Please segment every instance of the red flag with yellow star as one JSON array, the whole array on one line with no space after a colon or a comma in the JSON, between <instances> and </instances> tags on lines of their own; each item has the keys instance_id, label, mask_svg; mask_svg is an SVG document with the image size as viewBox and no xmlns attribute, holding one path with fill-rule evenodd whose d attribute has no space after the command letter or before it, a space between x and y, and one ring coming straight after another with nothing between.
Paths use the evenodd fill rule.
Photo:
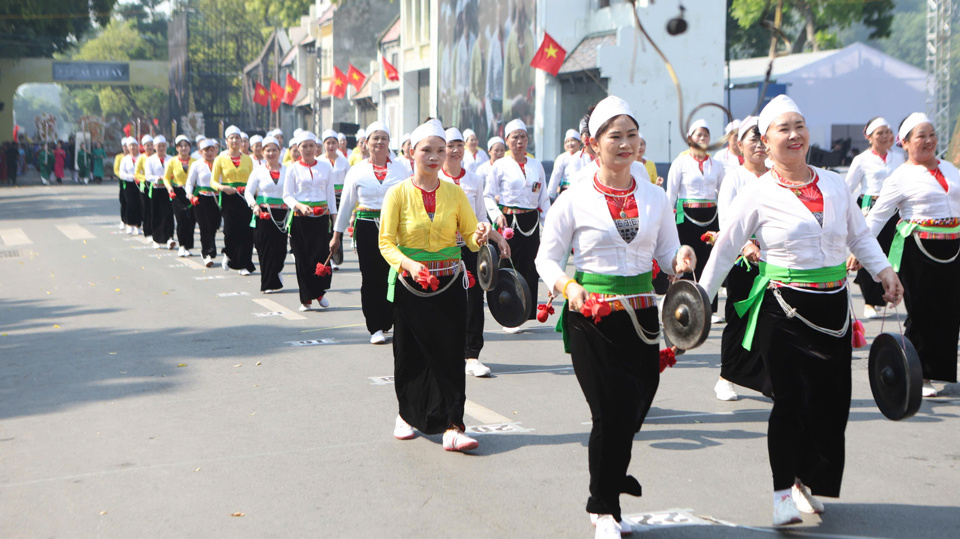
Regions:
<instances>
[{"instance_id":1,"label":"red flag with yellow star","mask_svg":"<svg viewBox=\"0 0 960 539\"><path fill-rule=\"evenodd\" d=\"M334 66L334 74L331 80L328 94L339 99L343 99L346 94L347 78L338 67Z\"/></svg>"},{"instance_id":2,"label":"red flag with yellow star","mask_svg":"<svg viewBox=\"0 0 960 539\"><path fill-rule=\"evenodd\" d=\"M543 41L533 58L530 65L535 68L544 70L556 76L566 57L566 52L550 35L545 32Z\"/></svg>"},{"instance_id":3,"label":"red flag with yellow star","mask_svg":"<svg viewBox=\"0 0 960 539\"><path fill-rule=\"evenodd\" d=\"M270 99L271 112L276 113L279 109L281 104L284 97L284 87L280 86L276 81L271 80Z\"/></svg>"},{"instance_id":4,"label":"red flag with yellow star","mask_svg":"<svg viewBox=\"0 0 960 539\"><path fill-rule=\"evenodd\" d=\"M397 69L391 63L387 61L386 57L382 57L382 62L384 67L386 79L390 81L399 81L399 74Z\"/></svg>"},{"instance_id":5,"label":"red flag with yellow star","mask_svg":"<svg viewBox=\"0 0 960 539\"><path fill-rule=\"evenodd\" d=\"M296 97L301 87L301 85L289 72L286 77L286 82L284 92L283 103L290 105L293 105Z\"/></svg>"},{"instance_id":6,"label":"red flag with yellow star","mask_svg":"<svg viewBox=\"0 0 960 539\"><path fill-rule=\"evenodd\" d=\"M260 83L256 81L255 86L253 100L254 103L268 108L270 99L266 88Z\"/></svg>"},{"instance_id":7,"label":"red flag with yellow star","mask_svg":"<svg viewBox=\"0 0 960 539\"><path fill-rule=\"evenodd\" d=\"M350 64L347 75L348 83L354 86L357 91L360 90L366 77L361 71Z\"/></svg>"}]
</instances>

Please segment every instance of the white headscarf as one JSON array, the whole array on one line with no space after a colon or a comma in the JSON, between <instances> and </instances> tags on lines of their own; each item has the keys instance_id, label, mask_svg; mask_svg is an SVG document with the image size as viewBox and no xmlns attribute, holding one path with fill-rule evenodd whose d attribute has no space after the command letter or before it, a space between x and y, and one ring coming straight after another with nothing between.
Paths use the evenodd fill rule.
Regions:
<instances>
[{"instance_id":1,"label":"white headscarf","mask_svg":"<svg viewBox=\"0 0 960 539\"><path fill-rule=\"evenodd\" d=\"M243 132L240 133L242 139L246 139L249 140L249 136L247 133Z\"/></svg>"},{"instance_id":2,"label":"white headscarf","mask_svg":"<svg viewBox=\"0 0 960 539\"><path fill-rule=\"evenodd\" d=\"M445 132L445 138L448 143L459 140L460 141L465 141L465 138L458 128L454 127L450 127Z\"/></svg>"},{"instance_id":3,"label":"white headscarf","mask_svg":"<svg viewBox=\"0 0 960 539\"><path fill-rule=\"evenodd\" d=\"M279 141L274 136L270 135L267 136L267 137L263 139L263 146L265 149L268 144L272 144L276 145L278 149L282 148L282 147Z\"/></svg>"},{"instance_id":4,"label":"white headscarf","mask_svg":"<svg viewBox=\"0 0 960 539\"><path fill-rule=\"evenodd\" d=\"M301 144L306 141L311 141L319 145L318 139L314 133L308 131L304 131L300 134L297 144Z\"/></svg>"},{"instance_id":5,"label":"white headscarf","mask_svg":"<svg viewBox=\"0 0 960 539\"><path fill-rule=\"evenodd\" d=\"M564 140L568 139L573 138L579 141L582 141L580 134L575 130L573 129L568 129L565 134Z\"/></svg>"},{"instance_id":6,"label":"white headscarf","mask_svg":"<svg viewBox=\"0 0 960 539\"><path fill-rule=\"evenodd\" d=\"M341 141L346 142L347 138L346 139L346 135L341 132L342 133L337 133L337 137L338 141Z\"/></svg>"},{"instance_id":7,"label":"white headscarf","mask_svg":"<svg viewBox=\"0 0 960 539\"><path fill-rule=\"evenodd\" d=\"M888 121L884 117L879 117L874 120L869 124L865 127L864 134L866 136L870 136L873 132L881 127L891 127Z\"/></svg>"},{"instance_id":8,"label":"white headscarf","mask_svg":"<svg viewBox=\"0 0 960 539\"><path fill-rule=\"evenodd\" d=\"M732 132L738 132L741 124L741 120L735 119L729 123L725 127L724 132L724 136L728 135Z\"/></svg>"},{"instance_id":9,"label":"white headscarf","mask_svg":"<svg viewBox=\"0 0 960 539\"><path fill-rule=\"evenodd\" d=\"M753 127L757 127L758 123L758 116L749 116L740 123L738 130L738 140L742 140L744 136L746 136L750 132Z\"/></svg>"},{"instance_id":10,"label":"white headscarf","mask_svg":"<svg viewBox=\"0 0 960 539\"><path fill-rule=\"evenodd\" d=\"M189 138L184 135L180 135L175 138L175 142L174 144L175 146L179 144L180 142L184 141L190 143L190 142Z\"/></svg>"},{"instance_id":11,"label":"white headscarf","mask_svg":"<svg viewBox=\"0 0 960 539\"><path fill-rule=\"evenodd\" d=\"M410 133L406 133L402 135L400 142L400 146L402 147L404 143L405 143L410 140Z\"/></svg>"},{"instance_id":12,"label":"white headscarf","mask_svg":"<svg viewBox=\"0 0 960 539\"><path fill-rule=\"evenodd\" d=\"M612 95L605 98L598 103L591 114L589 122L589 131L591 137L596 137L598 131L602 125L611 119L621 115L626 115L637 121L630 106L625 100Z\"/></svg>"},{"instance_id":13,"label":"white headscarf","mask_svg":"<svg viewBox=\"0 0 960 539\"><path fill-rule=\"evenodd\" d=\"M362 129L361 129L356 133L356 137L358 140L362 138L366 138L366 134L364 130Z\"/></svg>"},{"instance_id":14,"label":"white headscarf","mask_svg":"<svg viewBox=\"0 0 960 539\"><path fill-rule=\"evenodd\" d=\"M388 139L391 135L390 132L386 125L379 121L375 121L369 125L366 130L361 132L365 134L371 134L376 131L382 131L387 134ZM358 133L358 138L362 137Z\"/></svg>"},{"instance_id":15,"label":"white headscarf","mask_svg":"<svg viewBox=\"0 0 960 539\"><path fill-rule=\"evenodd\" d=\"M161 134L154 138L153 141L155 145L164 144L168 143L167 142L164 136Z\"/></svg>"},{"instance_id":16,"label":"white headscarf","mask_svg":"<svg viewBox=\"0 0 960 539\"><path fill-rule=\"evenodd\" d=\"M259 142L262 143L264 139L263 138L263 137L259 135L255 135L249 138L249 143L251 147L255 144Z\"/></svg>"},{"instance_id":17,"label":"white headscarf","mask_svg":"<svg viewBox=\"0 0 960 539\"><path fill-rule=\"evenodd\" d=\"M911 131L918 126L924 123L929 123L933 126L932 122L926 114L919 112L915 112L908 116L901 125L898 134L899 141L905 141Z\"/></svg>"},{"instance_id":18,"label":"white headscarf","mask_svg":"<svg viewBox=\"0 0 960 539\"><path fill-rule=\"evenodd\" d=\"M331 129L328 129L322 132L321 138L324 142L329 138L337 139L339 137L338 136L337 132Z\"/></svg>"},{"instance_id":19,"label":"white headscarf","mask_svg":"<svg viewBox=\"0 0 960 539\"><path fill-rule=\"evenodd\" d=\"M507 138L514 131L521 130L527 133L527 128L524 122L520 119L515 119L506 124L504 132L504 138Z\"/></svg>"},{"instance_id":20,"label":"white headscarf","mask_svg":"<svg viewBox=\"0 0 960 539\"><path fill-rule=\"evenodd\" d=\"M414 149L418 143L426 138L434 136L439 137L445 141L445 132L440 121L436 119L431 119L417 127L411 134L411 144Z\"/></svg>"},{"instance_id":21,"label":"white headscarf","mask_svg":"<svg viewBox=\"0 0 960 539\"><path fill-rule=\"evenodd\" d=\"M236 135L241 136L241 132L239 128L235 125L231 125L225 130L224 135L224 139L228 138L232 135Z\"/></svg>"},{"instance_id":22,"label":"white headscarf","mask_svg":"<svg viewBox=\"0 0 960 539\"><path fill-rule=\"evenodd\" d=\"M792 99L785 95L781 94L772 99L762 110L758 117L758 128L762 136L765 135L770 126L776 118L786 113L794 112L802 116L802 113L797 105Z\"/></svg>"},{"instance_id":23,"label":"white headscarf","mask_svg":"<svg viewBox=\"0 0 960 539\"><path fill-rule=\"evenodd\" d=\"M694 134L697 129L702 128L706 129L709 133L709 127L707 123L704 119L698 119L692 123L688 129L686 135L688 139Z\"/></svg>"},{"instance_id":24,"label":"white headscarf","mask_svg":"<svg viewBox=\"0 0 960 539\"><path fill-rule=\"evenodd\" d=\"M140 143L143 145L147 144L149 142L153 142L153 137L148 134L142 136Z\"/></svg>"},{"instance_id":25,"label":"white headscarf","mask_svg":"<svg viewBox=\"0 0 960 539\"><path fill-rule=\"evenodd\" d=\"M198 144L206 138L204 135L197 135L195 138L195 143Z\"/></svg>"},{"instance_id":26,"label":"white headscarf","mask_svg":"<svg viewBox=\"0 0 960 539\"><path fill-rule=\"evenodd\" d=\"M207 139L205 138L198 143L198 148L199 150L203 150L209 147L214 146L216 145L216 141L213 139Z\"/></svg>"},{"instance_id":27,"label":"white headscarf","mask_svg":"<svg viewBox=\"0 0 960 539\"><path fill-rule=\"evenodd\" d=\"M464 139L465 140L471 136L476 136L476 135L475 131L469 128L463 130L462 135Z\"/></svg>"},{"instance_id":28,"label":"white headscarf","mask_svg":"<svg viewBox=\"0 0 960 539\"><path fill-rule=\"evenodd\" d=\"M498 136L494 136L488 140L487 147L488 151L491 151L493 146L497 143L503 144L505 147L505 143L504 139Z\"/></svg>"}]
</instances>

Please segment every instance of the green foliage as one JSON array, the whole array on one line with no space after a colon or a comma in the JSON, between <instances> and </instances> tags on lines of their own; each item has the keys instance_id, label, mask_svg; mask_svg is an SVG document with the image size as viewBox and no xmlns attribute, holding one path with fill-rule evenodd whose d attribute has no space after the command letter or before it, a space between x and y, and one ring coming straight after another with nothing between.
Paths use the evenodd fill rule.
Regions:
<instances>
[{"instance_id":1,"label":"green foliage","mask_svg":"<svg viewBox=\"0 0 960 539\"><path fill-rule=\"evenodd\" d=\"M273 27L280 26L285 27L298 26L301 17L308 14L310 6L314 5L314 0L285 0L281 2L274 0L246 0L247 10L254 14L264 27Z\"/></svg>"},{"instance_id":2,"label":"green foliage","mask_svg":"<svg viewBox=\"0 0 960 539\"><path fill-rule=\"evenodd\" d=\"M94 28L94 24L102 26L107 24L117 0L5 0L0 3L0 57L47 57L67 51L75 43Z\"/></svg>"}]
</instances>

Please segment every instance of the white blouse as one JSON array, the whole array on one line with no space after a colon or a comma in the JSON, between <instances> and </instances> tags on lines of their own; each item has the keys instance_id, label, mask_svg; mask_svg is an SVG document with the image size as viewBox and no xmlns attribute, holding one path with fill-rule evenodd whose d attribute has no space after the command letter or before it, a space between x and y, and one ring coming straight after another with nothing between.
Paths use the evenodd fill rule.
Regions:
<instances>
[{"instance_id":1,"label":"white blouse","mask_svg":"<svg viewBox=\"0 0 960 539\"><path fill-rule=\"evenodd\" d=\"M163 178L165 171L165 165L168 160L173 159L177 157L165 156L162 162L158 152L146 159L144 166L144 175L147 180L154 184L158 184L163 183Z\"/></svg>"},{"instance_id":2,"label":"white blouse","mask_svg":"<svg viewBox=\"0 0 960 539\"><path fill-rule=\"evenodd\" d=\"M462 163L462 166L472 173L476 173L476 169L483 164L489 161L489 155L482 149L478 148L476 155L472 155L468 149L465 149L464 156Z\"/></svg>"},{"instance_id":3,"label":"white blouse","mask_svg":"<svg viewBox=\"0 0 960 539\"><path fill-rule=\"evenodd\" d=\"M520 208L533 209L540 209L540 221L543 225L545 215L550 207L550 203L545 174L540 162L534 158L528 156L523 170L512 157L506 156L495 163L486 183L484 195L486 199L487 212L494 220L502 214L498 205Z\"/></svg>"},{"instance_id":4,"label":"white blouse","mask_svg":"<svg viewBox=\"0 0 960 539\"><path fill-rule=\"evenodd\" d=\"M723 228L725 221L730 215L730 207L737 195L745 189L750 184L758 180L760 178L741 164L733 170L727 173L718 193L717 203L719 224L720 228Z\"/></svg>"},{"instance_id":5,"label":"white blouse","mask_svg":"<svg viewBox=\"0 0 960 539\"><path fill-rule=\"evenodd\" d=\"M878 196L885 180L901 165L905 162L904 152L892 147L886 154L886 161L869 149L856 156L852 161L846 177L846 183L852 193L868 196Z\"/></svg>"},{"instance_id":6,"label":"white blouse","mask_svg":"<svg viewBox=\"0 0 960 539\"><path fill-rule=\"evenodd\" d=\"M125 155L122 159L119 169L120 177L123 181L131 182L135 182L135 173L136 163L134 158L130 155Z\"/></svg>"},{"instance_id":7,"label":"white blouse","mask_svg":"<svg viewBox=\"0 0 960 539\"><path fill-rule=\"evenodd\" d=\"M874 237L870 236L862 213L839 175L819 168L813 168L819 178L818 185L823 195L824 203L822 228L812 213L791 190L780 186L769 172L746 186L734 200L700 280L709 297L715 296L747 240L756 235L761 250L760 258L769 264L792 269L815 269L836 266L846 261L848 248L874 277L890 264Z\"/></svg>"},{"instance_id":8,"label":"white blouse","mask_svg":"<svg viewBox=\"0 0 960 539\"><path fill-rule=\"evenodd\" d=\"M572 154L568 152L564 152L555 159L548 187L548 192L551 197L555 195L565 180L569 184L572 184L576 175L580 168L581 163L577 151Z\"/></svg>"},{"instance_id":9,"label":"white blouse","mask_svg":"<svg viewBox=\"0 0 960 539\"><path fill-rule=\"evenodd\" d=\"M347 174L341 195L340 212L334 226L334 231L344 233L350 225L350 217L355 207L373 210L378 210L382 208L384 197L388 190L395 185L399 184L410 176L402 162L406 159L401 157L399 162L387 160L387 173L383 182L378 181L373 170L373 166L369 160L364 160L350 169Z\"/></svg>"},{"instance_id":10,"label":"white blouse","mask_svg":"<svg viewBox=\"0 0 960 539\"><path fill-rule=\"evenodd\" d=\"M477 169L473 172L483 179L485 186L490 180L490 175L494 166L487 161L476 168Z\"/></svg>"},{"instance_id":11,"label":"white blouse","mask_svg":"<svg viewBox=\"0 0 960 539\"><path fill-rule=\"evenodd\" d=\"M256 197L260 196L268 198L283 199L283 187L288 167L281 164L278 181L274 182L268 166L256 166L250 175L245 189L244 196L249 206L257 204Z\"/></svg>"},{"instance_id":12,"label":"white blouse","mask_svg":"<svg viewBox=\"0 0 960 539\"><path fill-rule=\"evenodd\" d=\"M677 157L671 165L666 182L666 194L671 205L675 209L678 199L688 199L716 201L718 192L725 173L723 164L708 156L703 165L703 172L700 171L699 163L690 153L686 152Z\"/></svg>"},{"instance_id":13,"label":"white blouse","mask_svg":"<svg viewBox=\"0 0 960 539\"><path fill-rule=\"evenodd\" d=\"M465 173L459 180L455 180L443 170L438 175L440 179L459 185L465 193L470 204L474 211L479 222L489 223L485 202L484 194L484 182L481 177L464 168L461 170Z\"/></svg>"},{"instance_id":14,"label":"white blouse","mask_svg":"<svg viewBox=\"0 0 960 539\"><path fill-rule=\"evenodd\" d=\"M190 165L185 190L188 196L192 196L197 187L203 187L210 188L212 172L212 163L207 163L204 159L196 160ZM200 196L215 196L214 192L201 192Z\"/></svg>"},{"instance_id":15,"label":"white blouse","mask_svg":"<svg viewBox=\"0 0 960 539\"><path fill-rule=\"evenodd\" d=\"M538 273L550 290L565 273L561 263L573 247L573 263L579 271L599 274L633 276L652 271L654 258L662 270L673 276L673 261L680 246L673 210L669 205L663 190L647 181L636 180L636 189L633 195L636 200L639 216L638 235L628 244L621 236L610 214L605 197L591 182L580 182L572 186L558 199L546 219L540 246L535 262Z\"/></svg>"},{"instance_id":16,"label":"white blouse","mask_svg":"<svg viewBox=\"0 0 960 539\"><path fill-rule=\"evenodd\" d=\"M714 154L713 159L720 163L723 167L726 175L728 174L741 165L739 158L731 151L729 145Z\"/></svg>"},{"instance_id":17,"label":"white blouse","mask_svg":"<svg viewBox=\"0 0 960 539\"><path fill-rule=\"evenodd\" d=\"M332 168L332 180L336 190L340 190L344 184L346 176L351 167L348 160L338 154L335 162L331 164ZM330 161L325 154L317 159L330 163Z\"/></svg>"},{"instance_id":18,"label":"white blouse","mask_svg":"<svg viewBox=\"0 0 960 539\"><path fill-rule=\"evenodd\" d=\"M954 165L946 161L940 161L939 167L947 183L949 190L945 192L942 186L925 166L911 163L906 163L895 170L884 182L878 198L868 215L866 221L871 233L876 236L897 209L902 220L939 219L960 217L960 173Z\"/></svg>"},{"instance_id":19,"label":"white blouse","mask_svg":"<svg viewBox=\"0 0 960 539\"><path fill-rule=\"evenodd\" d=\"M292 209L299 203L327 201L329 214L337 214L334 187L332 180L332 168L328 161L318 160L311 166L305 166L299 161L289 164L287 168L283 188L283 200Z\"/></svg>"}]
</instances>

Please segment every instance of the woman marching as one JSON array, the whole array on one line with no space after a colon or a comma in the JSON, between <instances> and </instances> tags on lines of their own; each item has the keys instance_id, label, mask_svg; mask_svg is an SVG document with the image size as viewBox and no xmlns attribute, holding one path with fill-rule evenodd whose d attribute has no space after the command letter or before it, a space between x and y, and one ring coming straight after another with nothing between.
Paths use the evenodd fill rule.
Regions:
<instances>
[{"instance_id":1,"label":"woman marching","mask_svg":"<svg viewBox=\"0 0 960 539\"><path fill-rule=\"evenodd\" d=\"M382 344L386 342L384 332L389 331L393 325L393 306L387 298L387 278L390 268L380 250L379 243L381 211L386 193L409 176L403 164L389 159L389 130L378 121L367 127L370 158L351 168L345 177L339 211L330 245L331 252L342 247L342 236L351 225L361 274L361 305L371 344ZM351 224L351 217L355 207L355 219Z\"/></svg>"},{"instance_id":2,"label":"woman marching","mask_svg":"<svg viewBox=\"0 0 960 539\"><path fill-rule=\"evenodd\" d=\"M486 184L484 195L488 214L492 217L500 231L509 227L513 229L513 237L508 239L513 255L512 262L514 267L526 281L532 294L536 299L539 280L534 262L540 243L540 227L550 207L550 203L544 170L539 160L526 156L528 138L526 127L522 120L516 119L507 124L505 130L509 158L500 160L495 163ZM527 319L535 319L537 302L532 301ZM521 328L503 328L507 333L518 333Z\"/></svg>"},{"instance_id":3,"label":"woman marching","mask_svg":"<svg viewBox=\"0 0 960 539\"><path fill-rule=\"evenodd\" d=\"M748 320L737 315L735 303L747 299L757 275L760 250L754 241L749 241L743 247L726 280L725 316L727 323L722 332L721 345L721 372L714 389L717 399L723 401L734 401L739 399L733 384L749 388L770 396L770 382L758 350L746 350L742 343ZM749 187L768 171L765 162L767 154L758 129L758 117L749 115L739 126L737 139L732 143L738 145L738 150L744 157L744 163L727 174L719 191L717 204L719 224L721 231L729 220L732 203L740 193L749 192Z\"/></svg>"},{"instance_id":4,"label":"woman marching","mask_svg":"<svg viewBox=\"0 0 960 539\"><path fill-rule=\"evenodd\" d=\"M468 286L460 257L461 250L457 245L457 231L471 251L479 251L479 245L489 239L498 243L504 256L509 256L509 245L485 223L479 223L464 191L452 183L440 181L438 174L445 159L445 133L439 121L429 120L412 132L411 140L416 167L414 176L391 188L384 199L379 244L380 251L391 267L388 297L395 305L394 342L395 387L399 405L399 414L395 422L394 437L403 440L414 438L414 428L425 434L443 434L443 448L448 451L463 451L477 448L478 442L464 434L465 376L462 360L465 344L467 295L462 290Z\"/></svg>"},{"instance_id":5,"label":"woman marching","mask_svg":"<svg viewBox=\"0 0 960 539\"><path fill-rule=\"evenodd\" d=\"M153 240L153 246L157 249L167 248L171 250L176 246L176 242L173 238L174 230L174 216L168 189L165 184L166 164L172 161L166 154L167 143L164 135L159 135L153 140L156 151L144 164L144 175L149 184L147 188L147 195L151 205Z\"/></svg>"},{"instance_id":6,"label":"woman marching","mask_svg":"<svg viewBox=\"0 0 960 539\"><path fill-rule=\"evenodd\" d=\"M655 260L669 274L690 272L697 263L693 249L679 243L673 212L662 189L630 175L639 143L638 123L626 101L610 95L596 106L589 121L590 141L602 164L592 179L575 183L548 214L536 265L540 275L551 290L567 299L559 324L579 382L590 409L593 424L589 441L590 495L586 507L597 527L596 538L617 538L632 531L629 522L621 519L620 493L641 496L641 486L628 472L633 438L640 429L657 390L660 376L659 321L652 285L652 268ZM572 248L577 278L570 279L560 264ZM592 312L596 305L608 306L606 317Z\"/></svg>"},{"instance_id":7,"label":"woman marching","mask_svg":"<svg viewBox=\"0 0 960 539\"><path fill-rule=\"evenodd\" d=\"M249 177L244 197L254 216L250 226L255 226L254 240L256 246L261 276L261 292L268 294L280 291L283 287L281 274L287 252L287 231L286 227L288 208L283 199L283 187L287 171L280 161L280 143L275 137L267 137L262 143L262 150L265 158L263 166L257 166Z\"/></svg>"},{"instance_id":8,"label":"woman marching","mask_svg":"<svg viewBox=\"0 0 960 539\"><path fill-rule=\"evenodd\" d=\"M253 231L249 225L253 213L246 203L242 193L253 170L253 160L241 152L241 131L235 126L231 126L225 131L228 149L214 161L210 187L219 192L219 204L222 211L224 244L222 251L224 257L221 263L223 270L238 270L240 275L249 275L256 270L252 260L253 238Z\"/></svg>"},{"instance_id":9,"label":"woman marching","mask_svg":"<svg viewBox=\"0 0 960 539\"><path fill-rule=\"evenodd\" d=\"M250 152L249 154L255 165L264 165L266 161L263 150L264 137L260 135L255 135L249 138L249 144Z\"/></svg>"},{"instance_id":10,"label":"woman marching","mask_svg":"<svg viewBox=\"0 0 960 539\"><path fill-rule=\"evenodd\" d=\"M694 122L687 131L687 142L690 149L675 159L670 167L666 183L666 191L668 199L675 209L678 234L682 243L693 247L700 261L708 260L711 250L711 245L701 239L702 235L717 229L717 194L725 173L723 165L709 156L706 151L710 141L710 133L706 122L701 119ZM717 298L714 296L712 306L713 310L712 323L718 323L724 319L717 315ZM703 266L692 275L683 277L700 280Z\"/></svg>"},{"instance_id":11,"label":"woman marching","mask_svg":"<svg viewBox=\"0 0 960 539\"><path fill-rule=\"evenodd\" d=\"M566 151L556 158L554 163L548 187L548 193L552 201L555 200L557 196L569 187L574 177L580 168L581 162L579 155L582 146L580 133L573 129L568 129L565 135L564 146Z\"/></svg>"},{"instance_id":12,"label":"woman marching","mask_svg":"<svg viewBox=\"0 0 960 539\"><path fill-rule=\"evenodd\" d=\"M471 129L465 129L462 134L465 139L465 151L463 161L463 167L472 173L476 173L477 168L489 160L489 155L483 149L479 148L479 139L475 132Z\"/></svg>"},{"instance_id":13,"label":"woman marching","mask_svg":"<svg viewBox=\"0 0 960 539\"><path fill-rule=\"evenodd\" d=\"M347 174L351 167L348 159L342 156L338 150L338 146L337 133L332 130L325 130L322 135L322 141L323 159L329 163L332 169L332 175L331 180L334 186L336 208L341 208L340 202ZM339 265L331 261L331 266L334 271L339 270ZM351 215L354 208L346 208L347 216ZM338 249L342 249L342 245L338 245ZM331 227L336 223L331 222ZM342 257L342 250L339 251Z\"/></svg>"},{"instance_id":14,"label":"woman marching","mask_svg":"<svg viewBox=\"0 0 960 539\"><path fill-rule=\"evenodd\" d=\"M331 168L328 162L315 159L319 147L316 135L307 131L294 141L299 150L300 159L287 167L283 188L283 199L292 215L288 217L290 242L295 259L296 272L299 286L300 311L314 311L312 303L316 299L320 307L325 308L330 305L325 295L331 285L332 271L327 265L330 252L330 232L329 221L336 218L337 208L331 206L335 200Z\"/></svg>"},{"instance_id":15,"label":"woman marching","mask_svg":"<svg viewBox=\"0 0 960 539\"><path fill-rule=\"evenodd\" d=\"M211 139L203 139L198 144L198 149L201 159L193 161L189 169L185 190L189 195L195 218L199 228L201 243L201 252L205 267L212 267L217 254L216 245L216 234L219 228L222 215L218 204L216 191L211 185L212 175L217 154L217 146L215 141Z\"/></svg>"},{"instance_id":16,"label":"woman marching","mask_svg":"<svg viewBox=\"0 0 960 539\"><path fill-rule=\"evenodd\" d=\"M844 435L851 402L851 303L846 286L847 248L883 283L886 301L900 302L903 288L875 239L870 237L860 209L856 206L841 176L806 164L809 136L802 113L791 99L780 94L759 113L758 128L774 168L751 184L734 200L703 273L702 284L710 296L717 293L745 243L755 234L761 250L759 274L747 299L737 304L737 312L748 319L743 343L746 350L758 349L770 375L774 400L768 426L768 450L773 479L773 525L801 523L800 512L821 513L825 507L812 495L839 496L844 466Z\"/></svg>"},{"instance_id":17,"label":"woman marching","mask_svg":"<svg viewBox=\"0 0 960 539\"><path fill-rule=\"evenodd\" d=\"M857 155L851 163L846 179L847 185L852 193L859 193L860 198L859 203L864 215L868 215L880 194L883 183L893 172L905 162L905 157L902 151L893 147L895 136L889 123L883 118L878 117L870 120L864 130L864 136L870 143L870 149ZM860 287L865 304L864 309L864 318L871 319L879 317L877 310L885 305L882 287L874 281L866 270L860 268L855 281ZM888 254L895 235L899 216L895 211L882 228L877 238L884 252Z\"/></svg>"},{"instance_id":18,"label":"woman marching","mask_svg":"<svg viewBox=\"0 0 960 539\"><path fill-rule=\"evenodd\" d=\"M140 204L143 221L142 224L142 230L145 238L153 239L153 217L151 200L148 195L148 181L145 176L145 168L147 160L151 158L156 152L152 135L144 135L141 139L141 144L143 148L143 153L139 154L135 161L135 174L139 195Z\"/></svg>"},{"instance_id":19,"label":"woman marching","mask_svg":"<svg viewBox=\"0 0 960 539\"><path fill-rule=\"evenodd\" d=\"M136 163L139 158L139 146L135 138L127 136L126 141L127 154L121 160L118 176L122 184L122 190L125 200L125 210L124 221L127 225L127 233L131 235L138 235L143 234L142 224L143 220L142 206L136 173Z\"/></svg>"},{"instance_id":20,"label":"woman marching","mask_svg":"<svg viewBox=\"0 0 960 539\"><path fill-rule=\"evenodd\" d=\"M724 137L727 143L725 147L714 154L713 159L717 161L723 166L726 173L732 172L744 164L745 158L740 149L738 142L739 129L741 125L741 120L734 120L725 126L724 133Z\"/></svg>"},{"instance_id":21,"label":"woman marching","mask_svg":"<svg viewBox=\"0 0 960 539\"><path fill-rule=\"evenodd\" d=\"M500 137L496 136L489 139L487 143L487 147L489 154L489 160L483 163L476 168L475 173L478 176L484 181L484 186L490 180L490 176L492 172L494 164L504 156L506 151L506 142Z\"/></svg>"},{"instance_id":22,"label":"woman marching","mask_svg":"<svg viewBox=\"0 0 960 539\"><path fill-rule=\"evenodd\" d=\"M121 148L121 153L115 155L113 166L113 173L119 187L118 191L119 195L118 199L120 206L120 224L118 229L129 232L127 221L127 203L124 191L126 184L120 177L120 166L123 160L129 154L128 143L128 137L124 137L120 140Z\"/></svg>"},{"instance_id":23,"label":"woman marching","mask_svg":"<svg viewBox=\"0 0 960 539\"><path fill-rule=\"evenodd\" d=\"M163 176L164 182L176 222L176 236L180 246L178 252L178 257L188 257L193 256L190 250L194 248L194 232L196 225L196 220L189 196L184 188L190 168L195 160L191 156L191 148L190 139L183 135L179 135L175 140L175 145L177 152L177 157L173 159L168 159Z\"/></svg>"},{"instance_id":24,"label":"woman marching","mask_svg":"<svg viewBox=\"0 0 960 539\"><path fill-rule=\"evenodd\" d=\"M910 158L884 181L878 197L865 220L873 236L881 235L888 221L898 210L901 220L897 225L889 257L894 269L898 271L905 288L904 298L907 314L905 335L915 347L923 368L923 397L934 397L938 394L930 380L957 382L957 344L960 333L960 312L956 307L960 302L960 282L956 279L960 271L960 173L950 162L938 160L936 154L938 138L935 127L924 113L914 113L907 117L897 132Z\"/></svg>"},{"instance_id":25,"label":"woman marching","mask_svg":"<svg viewBox=\"0 0 960 539\"><path fill-rule=\"evenodd\" d=\"M465 151L463 136L457 128L450 128L445 131L446 145L446 157L439 176L441 180L448 181L460 186L466 195L479 223L489 223L485 205L483 179L468 170L462 163ZM484 292L480 286L472 286L467 288L466 337L464 352L465 373L477 377L486 377L491 375L491 370L479 361L479 355L483 347L484 305ZM461 239L458 243L461 247L461 259L468 268L477 268L478 254L471 251Z\"/></svg>"}]
</instances>

